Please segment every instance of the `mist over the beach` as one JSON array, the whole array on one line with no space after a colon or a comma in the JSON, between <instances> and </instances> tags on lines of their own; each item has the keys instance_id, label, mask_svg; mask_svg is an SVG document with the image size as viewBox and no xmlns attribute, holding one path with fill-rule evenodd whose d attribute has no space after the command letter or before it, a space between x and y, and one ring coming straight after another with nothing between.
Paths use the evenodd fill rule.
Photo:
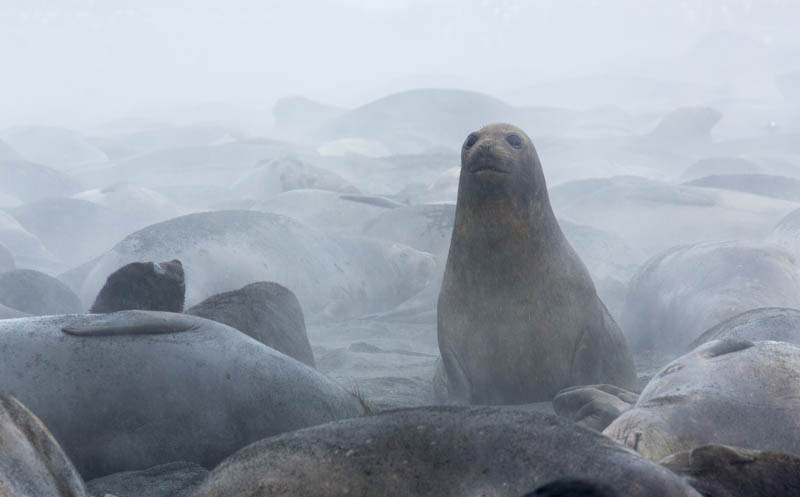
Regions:
<instances>
[{"instance_id":1,"label":"mist over the beach","mask_svg":"<svg viewBox=\"0 0 800 497\"><path fill-rule=\"evenodd\" d=\"M537 496L628 497L767 497L800 495L800 63L800 3L790 0L375 0L194 0L0 0L0 495L11 497Z\"/></svg>"}]
</instances>

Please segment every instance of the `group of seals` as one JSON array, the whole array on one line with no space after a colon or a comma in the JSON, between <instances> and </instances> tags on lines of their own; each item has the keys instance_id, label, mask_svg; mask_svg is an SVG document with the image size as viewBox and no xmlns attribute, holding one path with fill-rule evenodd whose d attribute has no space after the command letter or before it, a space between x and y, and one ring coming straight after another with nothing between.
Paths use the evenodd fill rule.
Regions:
<instances>
[{"instance_id":1,"label":"group of seals","mask_svg":"<svg viewBox=\"0 0 800 497\"><path fill-rule=\"evenodd\" d=\"M573 385L608 383L631 389L635 380L633 360L621 331L599 298L586 268L563 235L551 208L541 164L531 141L523 131L509 124L492 124L469 135L462 148L462 164L453 233L438 304L438 336L442 362L440 371L449 399L461 402L481 404L509 404L551 400L560 390Z\"/></svg>"}]
</instances>

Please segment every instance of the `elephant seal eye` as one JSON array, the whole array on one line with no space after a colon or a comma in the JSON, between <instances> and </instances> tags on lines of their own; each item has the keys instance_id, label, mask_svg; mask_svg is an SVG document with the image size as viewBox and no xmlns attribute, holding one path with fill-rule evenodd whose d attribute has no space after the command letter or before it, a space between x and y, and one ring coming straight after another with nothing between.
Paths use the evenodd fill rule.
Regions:
<instances>
[{"instance_id":1,"label":"elephant seal eye","mask_svg":"<svg viewBox=\"0 0 800 497\"><path fill-rule=\"evenodd\" d=\"M512 147L517 148L521 148L523 142L520 136L516 134L508 134L510 135L506 136L506 140Z\"/></svg>"},{"instance_id":2,"label":"elephant seal eye","mask_svg":"<svg viewBox=\"0 0 800 497\"><path fill-rule=\"evenodd\" d=\"M475 144L478 140L478 136L474 134L470 134L467 138L464 144L465 148L469 148Z\"/></svg>"}]
</instances>

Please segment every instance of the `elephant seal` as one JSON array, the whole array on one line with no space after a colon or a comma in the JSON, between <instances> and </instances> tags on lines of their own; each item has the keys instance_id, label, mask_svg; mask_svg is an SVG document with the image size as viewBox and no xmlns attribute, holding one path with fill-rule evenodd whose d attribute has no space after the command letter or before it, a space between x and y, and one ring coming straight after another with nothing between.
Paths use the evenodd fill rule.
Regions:
<instances>
[{"instance_id":1,"label":"elephant seal","mask_svg":"<svg viewBox=\"0 0 800 497\"><path fill-rule=\"evenodd\" d=\"M726 320L749 310L766 307L800 308L800 268L795 257L781 247L750 242L722 241L674 247L653 257L643 265L629 283L625 305L620 322L635 356L660 367L686 352L689 345L708 329Z\"/></svg>"},{"instance_id":2,"label":"elephant seal","mask_svg":"<svg viewBox=\"0 0 800 497\"><path fill-rule=\"evenodd\" d=\"M6 306L0 303L0 319L8 319L25 317L29 317L31 315Z\"/></svg>"},{"instance_id":3,"label":"elephant seal","mask_svg":"<svg viewBox=\"0 0 800 497\"><path fill-rule=\"evenodd\" d=\"M57 279L39 271L28 269L17 269L0 274L0 304L31 315L48 315L53 314L76 313L83 310L79 299L69 287Z\"/></svg>"},{"instance_id":4,"label":"elephant seal","mask_svg":"<svg viewBox=\"0 0 800 497\"><path fill-rule=\"evenodd\" d=\"M722 444L753 449L776 451L800 456L800 384L797 380L800 375L800 347L784 342L723 339L711 341L670 363L657 373L642 392L633 408L623 413L603 431L605 435L627 445L649 459L659 460L671 454L707 444Z\"/></svg>"},{"instance_id":5,"label":"elephant seal","mask_svg":"<svg viewBox=\"0 0 800 497\"><path fill-rule=\"evenodd\" d=\"M111 314L52 316L0 321L0 391L9 391L42 419L86 480L123 471L140 470L175 461L193 462L209 468L242 447L267 436L361 414L360 404L354 396L313 369L223 324L193 316L153 311L123 311Z\"/></svg>"},{"instance_id":6,"label":"elephant seal","mask_svg":"<svg viewBox=\"0 0 800 497\"><path fill-rule=\"evenodd\" d=\"M86 486L91 495L98 497L109 495L119 497L190 497L193 491L203 480L208 475L208 470L194 463L174 462L140 471L132 471L113 474L86 482Z\"/></svg>"},{"instance_id":7,"label":"elephant seal","mask_svg":"<svg viewBox=\"0 0 800 497\"><path fill-rule=\"evenodd\" d=\"M453 233L438 303L438 337L443 367L438 371L446 376L447 397L454 401L477 404L513 404L550 400L562 389L575 385L607 383L630 389L636 378L631 354L621 331L598 296L587 269L564 236L550 206L545 180L538 156L531 141L523 131L509 124L492 124L469 135L462 148L462 164Z\"/></svg>"},{"instance_id":8,"label":"elephant seal","mask_svg":"<svg viewBox=\"0 0 800 497\"><path fill-rule=\"evenodd\" d=\"M284 286L274 282L256 282L234 291L217 294L190 308L185 313L219 322L239 330L270 347L312 367L316 367L313 354L306 330L304 315L298 299L293 292Z\"/></svg>"},{"instance_id":9,"label":"elephant seal","mask_svg":"<svg viewBox=\"0 0 800 497\"><path fill-rule=\"evenodd\" d=\"M789 308L758 308L735 316L707 330L689 345L687 351L691 351L701 345L712 340L729 339L756 341L766 340L787 342L800 346L800 310Z\"/></svg>"},{"instance_id":10,"label":"elephant seal","mask_svg":"<svg viewBox=\"0 0 800 497\"><path fill-rule=\"evenodd\" d=\"M10 271L16 269L16 264L14 260L13 256L9 250L0 242L0 273Z\"/></svg>"},{"instance_id":11,"label":"elephant seal","mask_svg":"<svg viewBox=\"0 0 800 497\"><path fill-rule=\"evenodd\" d=\"M599 431L604 429L624 412L632 408L638 399L638 395L611 385L588 385L567 388L556 395L552 402L554 412L558 415L589 428Z\"/></svg>"},{"instance_id":12,"label":"elephant seal","mask_svg":"<svg viewBox=\"0 0 800 497\"><path fill-rule=\"evenodd\" d=\"M376 495L391 497L433 496L442 497L519 497L543 484L566 475L601 481L627 497L700 497L697 493L678 476L597 433L527 406L437 406L389 411L376 415L326 424L262 440L239 451L214 469L192 497L276 497L285 496L332 497Z\"/></svg>"},{"instance_id":13,"label":"elephant seal","mask_svg":"<svg viewBox=\"0 0 800 497\"><path fill-rule=\"evenodd\" d=\"M29 410L12 396L5 393L0 393L0 461L0 495L4 497L89 497L81 477L56 441L39 419Z\"/></svg>"},{"instance_id":14,"label":"elephant seal","mask_svg":"<svg viewBox=\"0 0 800 497\"><path fill-rule=\"evenodd\" d=\"M659 463L677 474L684 476L693 487L707 497L759 497L792 496L800 495L800 457L769 451L758 451L721 445L706 445L692 450L671 455Z\"/></svg>"},{"instance_id":15,"label":"elephant seal","mask_svg":"<svg viewBox=\"0 0 800 497\"><path fill-rule=\"evenodd\" d=\"M90 310L91 313L107 313L125 310L144 310L163 311L179 313L183 311L185 295L185 283L182 263L178 259L159 263L155 262L135 262L126 265L117 270L108 277L105 284L98 294Z\"/></svg>"}]
</instances>

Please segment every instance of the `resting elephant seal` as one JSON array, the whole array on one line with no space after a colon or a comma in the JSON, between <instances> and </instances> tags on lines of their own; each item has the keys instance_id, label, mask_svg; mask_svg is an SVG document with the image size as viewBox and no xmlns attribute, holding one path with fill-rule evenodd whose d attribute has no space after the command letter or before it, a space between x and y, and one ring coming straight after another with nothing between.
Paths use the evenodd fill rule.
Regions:
<instances>
[{"instance_id":1,"label":"resting elephant seal","mask_svg":"<svg viewBox=\"0 0 800 497\"><path fill-rule=\"evenodd\" d=\"M710 341L670 363L654 376L642 392L633 408L623 413L603 431L605 435L627 445L649 459L658 460L676 452L687 451L706 444L721 444L752 449L781 452L800 456L800 363L800 347L785 342L724 339Z\"/></svg>"},{"instance_id":2,"label":"resting elephant seal","mask_svg":"<svg viewBox=\"0 0 800 497\"><path fill-rule=\"evenodd\" d=\"M532 406L436 406L399 410L322 425L262 440L241 450L216 467L192 497L279 497L286 496L325 497L365 496L408 497L426 496L449 497L519 497L554 479L572 476L600 481L627 497L700 497L697 493L678 476L597 433L556 417L539 412Z\"/></svg>"},{"instance_id":3,"label":"resting elephant seal","mask_svg":"<svg viewBox=\"0 0 800 497\"><path fill-rule=\"evenodd\" d=\"M779 308L760 308L745 312L720 323L704 332L688 346L687 351L691 351L708 341L726 339L760 341L768 340L786 342L800 346L800 310L789 308Z\"/></svg>"},{"instance_id":4,"label":"resting elephant seal","mask_svg":"<svg viewBox=\"0 0 800 497\"><path fill-rule=\"evenodd\" d=\"M101 315L74 315L0 320L0 391L8 391L22 402L46 424L85 479L118 472L143 469L173 461L188 461L210 468L241 447L268 436L360 414L362 410L353 395L310 368L225 325L194 316L152 311L125 311Z\"/></svg>"},{"instance_id":5,"label":"resting elephant seal","mask_svg":"<svg viewBox=\"0 0 800 497\"><path fill-rule=\"evenodd\" d=\"M41 421L15 398L5 393L0 393L0 497L89 497L83 481L73 465Z\"/></svg>"},{"instance_id":6,"label":"resting elephant seal","mask_svg":"<svg viewBox=\"0 0 800 497\"><path fill-rule=\"evenodd\" d=\"M564 236L550 206L544 175L534 146L522 130L507 124L492 124L469 135L462 148L462 164L453 233L438 304L438 336L447 393L450 400L478 404L511 404L551 400L560 390L573 385L607 383L630 389L636 380L633 360L624 337L598 295L587 269Z\"/></svg>"}]
</instances>

